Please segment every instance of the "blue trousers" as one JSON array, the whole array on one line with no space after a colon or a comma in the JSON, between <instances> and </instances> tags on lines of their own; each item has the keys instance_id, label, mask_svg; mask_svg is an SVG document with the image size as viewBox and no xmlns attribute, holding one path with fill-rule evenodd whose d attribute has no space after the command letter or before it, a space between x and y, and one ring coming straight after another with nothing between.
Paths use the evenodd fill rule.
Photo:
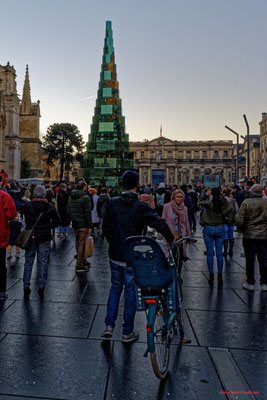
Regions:
<instances>
[{"instance_id":1,"label":"blue trousers","mask_svg":"<svg viewBox=\"0 0 267 400\"><path fill-rule=\"evenodd\" d=\"M214 244L215 244L217 263L218 273L221 274L223 269L223 246L225 234L225 226L204 226L203 231L203 235L206 246L207 252L207 261L209 272L213 274L213 268L214 248Z\"/></svg>"},{"instance_id":2,"label":"blue trousers","mask_svg":"<svg viewBox=\"0 0 267 400\"><path fill-rule=\"evenodd\" d=\"M231 225L229 225L225 224L225 236L224 238L225 240L230 239L234 239L234 230L235 224Z\"/></svg>"},{"instance_id":3,"label":"blue trousers","mask_svg":"<svg viewBox=\"0 0 267 400\"><path fill-rule=\"evenodd\" d=\"M118 313L120 298L123 289L124 287L124 312L123 335L129 335L133 331L134 327L134 321L136 310L136 297L134 280L133 275L132 268L127 267L118 265L110 260L111 276L111 287L108 300L107 309L107 314L105 320L105 325L114 328Z\"/></svg>"},{"instance_id":4,"label":"blue trousers","mask_svg":"<svg viewBox=\"0 0 267 400\"><path fill-rule=\"evenodd\" d=\"M41 288L45 287L47 278L47 273L49 260L50 248L50 240L49 242L39 243L41 244L32 243L31 249L25 251L25 256L24 273L23 278L24 288L30 287L30 283L32 271L33 266L36 254L37 253L38 274L39 280L39 287Z\"/></svg>"}]
</instances>

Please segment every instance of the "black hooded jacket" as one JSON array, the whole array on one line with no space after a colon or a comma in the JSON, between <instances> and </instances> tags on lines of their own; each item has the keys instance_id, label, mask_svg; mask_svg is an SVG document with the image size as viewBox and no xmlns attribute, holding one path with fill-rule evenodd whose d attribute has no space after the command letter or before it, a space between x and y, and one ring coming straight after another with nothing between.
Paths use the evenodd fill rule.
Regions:
<instances>
[{"instance_id":1,"label":"black hooded jacket","mask_svg":"<svg viewBox=\"0 0 267 400\"><path fill-rule=\"evenodd\" d=\"M22 206L25 215L26 229L28 230L32 228L41 212L44 212L38 223L34 231L34 240L37 244L46 242L51 240L51 229L57 227L60 223L60 218L58 213L53 204L49 203L46 199L37 198L30 202L26 202L24 206Z\"/></svg>"},{"instance_id":2,"label":"black hooded jacket","mask_svg":"<svg viewBox=\"0 0 267 400\"><path fill-rule=\"evenodd\" d=\"M135 193L130 191L122 193L120 197L113 198L109 200L103 222L103 232L109 243L109 256L112 260L117 261L125 262L123 251L123 245L126 238L130 236L142 235L142 232L146 224L159 232L169 241L173 240L173 236L166 222L147 204L138 200L138 195Z\"/></svg>"}]
</instances>

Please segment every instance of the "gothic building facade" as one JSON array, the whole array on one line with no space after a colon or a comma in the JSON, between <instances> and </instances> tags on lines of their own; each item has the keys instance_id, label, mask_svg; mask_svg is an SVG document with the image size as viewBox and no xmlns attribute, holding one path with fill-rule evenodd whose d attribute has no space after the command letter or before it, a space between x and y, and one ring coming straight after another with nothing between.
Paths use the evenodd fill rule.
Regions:
<instances>
[{"instance_id":1,"label":"gothic building facade","mask_svg":"<svg viewBox=\"0 0 267 400\"><path fill-rule=\"evenodd\" d=\"M4 66L0 65L0 168L5 170L9 178L18 179L20 178L21 159L27 158L31 164L32 176L41 176L42 172L41 167L41 142L39 136L39 126L40 110L39 103L31 103L29 79L28 66L26 68L26 73L22 100L20 100L17 92L16 79L16 72L13 66L8 63Z\"/></svg>"}]
</instances>

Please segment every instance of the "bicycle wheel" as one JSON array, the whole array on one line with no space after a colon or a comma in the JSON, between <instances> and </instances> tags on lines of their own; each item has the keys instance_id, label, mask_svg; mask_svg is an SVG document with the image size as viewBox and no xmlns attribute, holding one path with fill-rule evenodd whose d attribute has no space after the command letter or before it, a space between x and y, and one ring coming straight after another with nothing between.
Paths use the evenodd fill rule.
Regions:
<instances>
[{"instance_id":1,"label":"bicycle wheel","mask_svg":"<svg viewBox=\"0 0 267 400\"><path fill-rule=\"evenodd\" d=\"M161 379L165 378L168 372L169 361L170 353L171 333L167 329L166 324L168 320L168 312L165 301L163 299L159 299L157 304L154 307L153 324L153 328L151 333L153 336L154 346L155 350L150 353L152 366L155 374L157 378Z\"/></svg>"}]
</instances>

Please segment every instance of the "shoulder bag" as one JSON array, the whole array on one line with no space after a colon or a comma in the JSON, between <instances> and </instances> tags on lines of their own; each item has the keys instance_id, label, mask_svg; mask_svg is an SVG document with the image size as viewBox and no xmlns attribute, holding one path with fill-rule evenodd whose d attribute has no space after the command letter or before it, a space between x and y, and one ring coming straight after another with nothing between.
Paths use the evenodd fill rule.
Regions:
<instances>
[{"instance_id":1,"label":"shoulder bag","mask_svg":"<svg viewBox=\"0 0 267 400\"><path fill-rule=\"evenodd\" d=\"M18 237L15 244L22 249L27 250L29 250L31 246L32 242L32 238L34 233L34 230L43 214L43 212L41 212L36 221L34 225L31 229L27 230L26 229L21 232Z\"/></svg>"}]
</instances>

